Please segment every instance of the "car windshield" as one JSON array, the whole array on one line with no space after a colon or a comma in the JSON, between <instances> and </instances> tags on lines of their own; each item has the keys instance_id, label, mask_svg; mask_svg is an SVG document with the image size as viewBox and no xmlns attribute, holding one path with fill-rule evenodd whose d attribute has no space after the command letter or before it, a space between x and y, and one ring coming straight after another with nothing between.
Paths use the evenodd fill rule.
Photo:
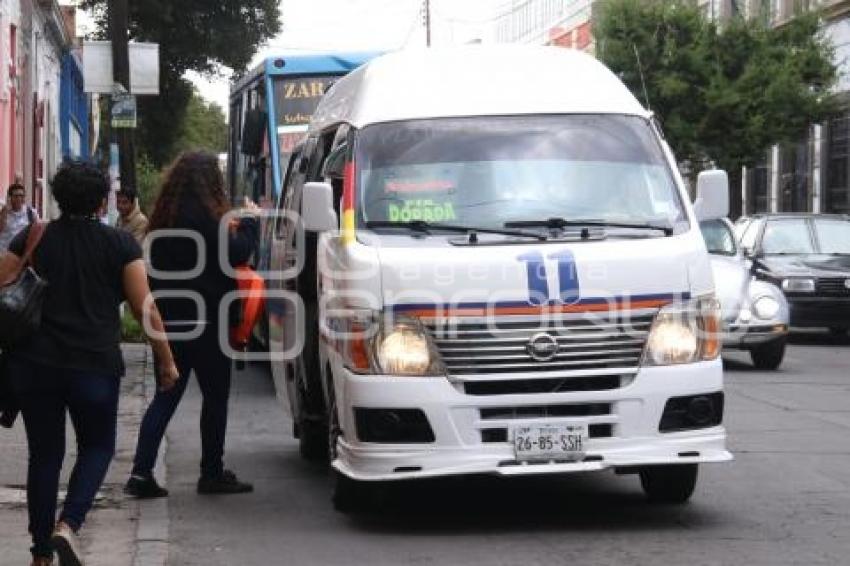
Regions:
<instances>
[{"instance_id":1,"label":"car windshield","mask_svg":"<svg viewBox=\"0 0 850 566\"><path fill-rule=\"evenodd\" d=\"M814 226L821 253L828 254L850 254L850 220L818 218L814 220Z\"/></svg>"},{"instance_id":2,"label":"car windshield","mask_svg":"<svg viewBox=\"0 0 850 566\"><path fill-rule=\"evenodd\" d=\"M736 248L735 239L731 229L721 220L713 220L709 221L705 221L700 224L701 231L709 253L722 255L733 256L736 254Z\"/></svg>"},{"instance_id":3,"label":"car windshield","mask_svg":"<svg viewBox=\"0 0 850 566\"><path fill-rule=\"evenodd\" d=\"M646 120L637 117L610 115L574 115L568 116L480 117L408 121L368 126L361 131L357 140L356 161L359 172L357 218L359 227L369 222L408 222L418 220L502 229L509 222L543 220L555 217L571 220L665 224L688 223L677 188L663 152Z\"/></svg>"},{"instance_id":4,"label":"car windshield","mask_svg":"<svg viewBox=\"0 0 850 566\"><path fill-rule=\"evenodd\" d=\"M806 219L785 219L781 220L772 220L768 221L764 231L761 247L764 254L811 254L815 253L808 225Z\"/></svg>"}]
</instances>

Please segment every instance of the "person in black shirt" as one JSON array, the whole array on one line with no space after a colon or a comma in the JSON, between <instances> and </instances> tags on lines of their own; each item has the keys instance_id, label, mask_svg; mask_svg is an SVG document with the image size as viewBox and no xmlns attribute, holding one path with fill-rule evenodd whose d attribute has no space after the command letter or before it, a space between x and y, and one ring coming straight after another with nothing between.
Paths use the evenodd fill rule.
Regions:
<instances>
[{"instance_id":1,"label":"person in black shirt","mask_svg":"<svg viewBox=\"0 0 850 566\"><path fill-rule=\"evenodd\" d=\"M101 224L96 215L109 193L109 181L94 165L71 161L62 166L53 179L53 193L63 214L60 219L48 224L33 255L32 266L48 284L38 333L7 351L9 378L24 420L29 450L27 497L35 566L51 565L54 551L58 551L62 565L81 564L76 537L103 481L115 450L120 377L125 373L120 344L119 305L126 300L136 316L152 333L151 343L159 364L157 372L162 390L173 387L179 377L158 310L151 299L142 251L132 236ZM78 443L78 454L59 521L55 520L60 474L65 451L66 410L70 415ZM16 275L31 227L27 228L12 240L8 254L0 260L0 284L5 284Z\"/></svg>"},{"instance_id":2,"label":"person in black shirt","mask_svg":"<svg viewBox=\"0 0 850 566\"><path fill-rule=\"evenodd\" d=\"M227 338L230 317L220 315L220 306L228 293L236 290L236 281L223 270L220 254L232 267L246 263L255 251L258 239L258 222L250 214L231 226L220 227L230 209L224 187L224 180L215 155L201 152L192 152L180 156L167 172L151 218L148 239L150 247L151 284L163 315L181 377L173 390L157 393L145 414L140 431L132 474L125 487L125 493L141 498L165 497L169 492L157 484L153 472L159 448L169 422L185 391L193 369L203 397L200 423L202 447L198 493L242 493L252 491L252 486L237 479L234 473L224 468L223 460L231 378L231 360L226 354L221 340Z\"/></svg>"}]
</instances>

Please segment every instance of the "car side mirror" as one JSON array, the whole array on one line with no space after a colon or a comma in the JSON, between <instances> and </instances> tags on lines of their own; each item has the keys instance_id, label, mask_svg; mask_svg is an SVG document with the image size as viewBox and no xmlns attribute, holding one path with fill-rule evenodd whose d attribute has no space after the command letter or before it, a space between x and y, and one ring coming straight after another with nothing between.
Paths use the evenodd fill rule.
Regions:
<instances>
[{"instance_id":1,"label":"car side mirror","mask_svg":"<svg viewBox=\"0 0 850 566\"><path fill-rule=\"evenodd\" d=\"M318 182L310 182L305 184L303 190L301 212L305 230L312 232L325 232L338 229L338 218L333 205L333 189L330 183Z\"/></svg>"},{"instance_id":2,"label":"car side mirror","mask_svg":"<svg viewBox=\"0 0 850 566\"><path fill-rule=\"evenodd\" d=\"M721 170L711 170L700 172L697 182L697 197L694 203L694 210L698 221L714 220L728 217L729 211L729 184L727 172Z\"/></svg>"}]
</instances>

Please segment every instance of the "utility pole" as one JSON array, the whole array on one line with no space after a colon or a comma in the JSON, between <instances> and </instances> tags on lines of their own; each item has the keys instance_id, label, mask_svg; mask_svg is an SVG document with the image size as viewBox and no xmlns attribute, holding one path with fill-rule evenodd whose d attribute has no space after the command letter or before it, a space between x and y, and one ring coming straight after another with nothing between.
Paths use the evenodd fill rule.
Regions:
<instances>
[{"instance_id":1,"label":"utility pole","mask_svg":"<svg viewBox=\"0 0 850 566\"><path fill-rule=\"evenodd\" d=\"M125 93L130 93L130 69L128 37L129 7L129 0L109 0L109 28L112 45L114 79L117 85L121 85ZM120 165L120 181L121 187L136 187L135 164L134 129L125 127L119 128L112 127L113 141L119 145Z\"/></svg>"},{"instance_id":2,"label":"utility pole","mask_svg":"<svg viewBox=\"0 0 850 566\"><path fill-rule=\"evenodd\" d=\"M424 19L426 35L426 46L429 47L431 46L431 17L430 0L424 0Z\"/></svg>"}]
</instances>

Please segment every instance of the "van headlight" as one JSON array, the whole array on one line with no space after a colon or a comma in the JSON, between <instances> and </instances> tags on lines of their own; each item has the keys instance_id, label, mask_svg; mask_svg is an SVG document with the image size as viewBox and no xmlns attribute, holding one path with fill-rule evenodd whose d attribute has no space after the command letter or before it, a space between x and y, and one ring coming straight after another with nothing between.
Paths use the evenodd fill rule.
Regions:
<instances>
[{"instance_id":1,"label":"van headlight","mask_svg":"<svg viewBox=\"0 0 850 566\"><path fill-rule=\"evenodd\" d=\"M438 353L432 342L431 338L419 322L410 320L396 322L378 333L374 347L376 365L380 373L392 375L407 376L426 376L443 375L445 372Z\"/></svg>"},{"instance_id":2,"label":"van headlight","mask_svg":"<svg viewBox=\"0 0 850 566\"><path fill-rule=\"evenodd\" d=\"M718 301L712 296L665 306L657 314L650 331L643 361L643 365L659 366L683 364L716 359L720 353L720 306Z\"/></svg>"},{"instance_id":3,"label":"van headlight","mask_svg":"<svg viewBox=\"0 0 850 566\"><path fill-rule=\"evenodd\" d=\"M382 317L379 312L361 311L335 319L330 319L325 328L333 328L338 330L329 332L327 342L339 352L346 367L355 373L403 376L438 376L445 375L445 368L430 335L418 320L410 318L391 319Z\"/></svg>"}]
</instances>

